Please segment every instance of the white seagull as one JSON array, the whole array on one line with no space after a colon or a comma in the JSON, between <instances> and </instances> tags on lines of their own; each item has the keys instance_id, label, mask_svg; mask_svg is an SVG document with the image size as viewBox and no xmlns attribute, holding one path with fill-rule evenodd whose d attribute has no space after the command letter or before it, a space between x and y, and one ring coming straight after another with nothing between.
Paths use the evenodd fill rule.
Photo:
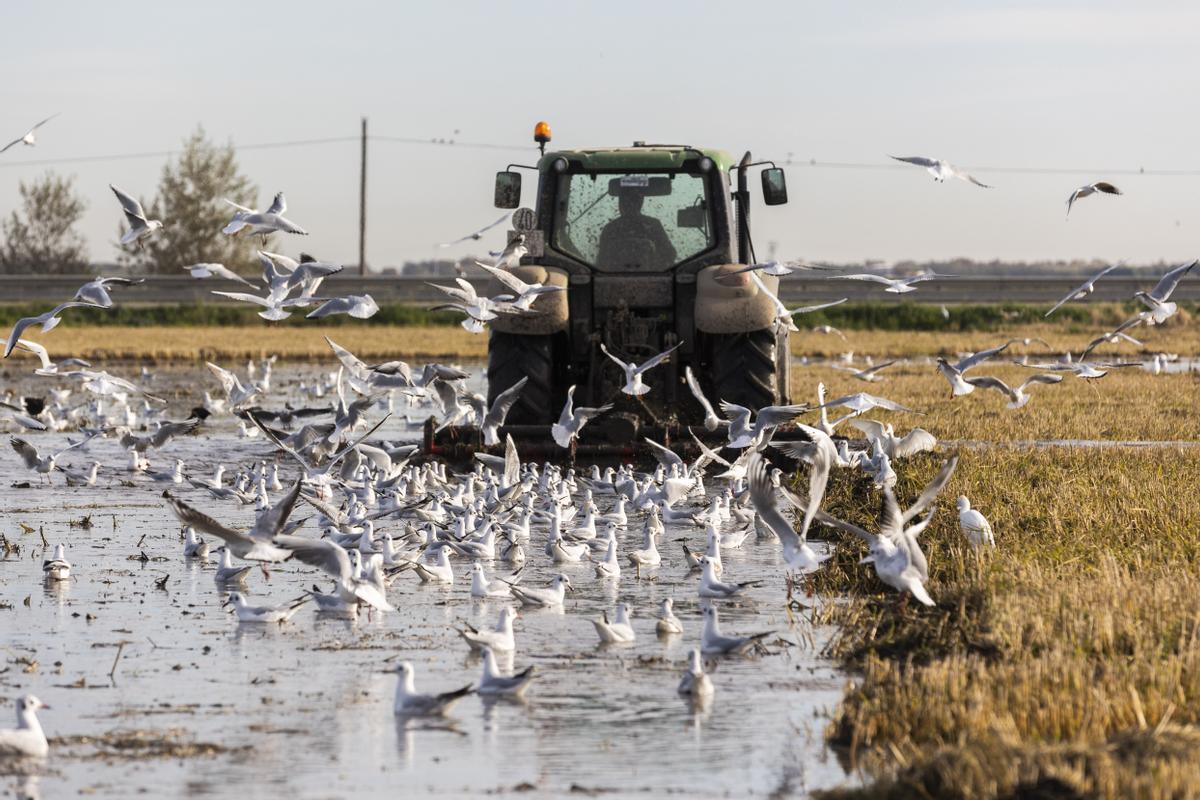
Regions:
<instances>
[{"instance_id":1,"label":"white seagull","mask_svg":"<svg viewBox=\"0 0 1200 800\"><path fill-rule=\"evenodd\" d=\"M1054 305L1051 309L1044 314L1044 317L1048 317L1065 304L1071 300L1082 299L1094 292L1094 285L1098 280L1121 266L1120 263L1108 266L1071 291Z\"/></svg>"},{"instance_id":2,"label":"white seagull","mask_svg":"<svg viewBox=\"0 0 1200 800\"><path fill-rule=\"evenodd\" d=\"M532 665L517 673L506 675L499 670L495 657L491 649L485 645L480 650L483 662L482 674L477 691L480 695L494 696L521 697L535 676L535 669Z\"/></svg>"},{"instance_id":3,"label":"white seagull","mask_svg":"<svg viewBox=\"0 0 1200 800\"><path fill-rule=\"evenodd\" d=\"M694 648L689 653L688 665L682 677L677 690L678 694L689 697L698 702L708 699L714 692L711 680L704 670L700 650Z\"/></svg>"},{"instance_id":4,"label":"white seagull","mask_svg":"<svg viewBox=\"0 0 1200 800\"><path fill-rule=\"evenodd\" d=\"M189 272L193 278L201 279L215 277L241 283L253 289L258 289L258 286L219 263L201 262L182 268Z\"/></svg>"},{"instance_id":5,"label":"white seagull","mask_svg":"<svg viewBox=\"0 0 1200 800\"><path fill-rule=\"evenodd\" d=\"M510 218L511 212L503 215L493 222L467 235L451 241L438 244L438 248L446 248L468 241L477 241L481 239L484 233L502 224Z\"/></svg>"},{"instance_id":6,"label":"white seagull","mask_svg":"<svg viewBox=\"0 0 1200 800\"><path fill-rule=\"evenodd\" d=\"M136 243L141 249L143 240L151 236L157 231L163 228L163 223L159 220L149 220L140 202L114 185L110 184L110 188L115 194L121 205L130 228L119 240L121 245Z\"/></svg>"},{"instance_id":7,"label":"white seagull","mask_svg":"<svg viewBox=\"0 0 1200 800\"><path fill-rule=\"evenodd\" d=\"M994 188L993 186L982 183L968 173L943 160L918 156L906 157L888 156L896 160L925 168L934 178L935 182L943 182L948 178L955 178L966 181L983 188Z\"/></svg>"},{"instance_id":8,"label":"white seagull","mask_svg":"<svg viewBox=\"0 0 1200 800\"><path fill-rule=\"evenodd\" d=\"M69 579L71 574L71 564L66 560L65 551L65 545L60 543L56 544L53 557L44 560L42 566L43 574L46 580L56 581L60 581Z\"/></svg>"},{"instance_id":9,"label":"white seagull","mask_svg":"<svg viewBox=\"0 0 1200 800\"><path fill-rule=\"evenodd\" d=\"M634 642L635 634L631 622L631 612L627 603L618 603L615 610L615 618L610 621L607 611L602 612L602 618L590 620L594 626L602 644L626 644Z\"/></svg>"},{"instance_id":10,"label":"white seagull","mask_svg":"<svg viewBox=\"0 0 1200 800\"><path fill-rule=\"evenodd\" d=\"M240 623L276 623L281 624L291 619L298 611L302 607L310 601L311 597L307 595L291 602L275 606L253 606L249 604L241 593L235 591L229 595L223 606L233 606L233 610Z\"/></svg>"},{"instance_id":11,"label":"white seagull","mask_svg":"<svg viewBox=\"0 0 1200 800\"><path fill-rule=\"evenodd\" d=\"M57 113L44 119L33 126L26 132L26 133L10 142L0 149L1 154L18 144L22 144L26 146L36 146L36 131L42 126L59 115Z\"/></svg>"},{"instance_id":12,"label":"white seagull","mask_svg":"<svg viewBox=\"0 0 1200 800\"><path fill-rule=\"evenodd\" d=\"M228 200L224 201L236 209L234 217L221 231L228 235L235 236L245 233L262 236L264 241L268 235L275 232L282 232L301 235L308 235L307 231L301 228L283 216L287 207L283 191L275 195L272 203L265 212L259 212Z\"/></svg>"},{"instance_id":13,"label":"white seagull","mask_svg":"<svg viewBox=\"0 0 1200 800\"><path fill-rule=\"evenodd\" d=\"M913 276L895 279L873 274L862 273L829 276L829 280L853 280L878 283L884 285L886 293L902 294L916 291L915 284L941 278L957 277L953 275L938 274L931 271L926 271Z\"/></svg>"},{"instance_id":14,"label":"white seagull","mask_svg":"<svg viewBox=\"0 0 1200 800\"><path fill-rule=\"evenodd\" d=\"M130 286L145 283L145 278L133 279L122 277L98 277L80 287L74 295L73 300L91 304L105 308L113 307L113 302L108 290L109 286Z\"/></svg>"},{"instance_id":15,"label":"white seagull","mask_svg":"<svg viewBox=\"0 0 1200 800\"><path fill-rule=\"evenodd\" d=\"M969 499L964 496L959 496L956 505L959 515L959 522L961 531L973 547L977 548L984 545L991 546L996 545L991 524L983 514L977 510L972 508Z\"/></svg>"},{"instance_id":16,"label":"white seagull","mask_svg":"<svg viewBox=\"0 0 1200 800\"><path fill-rule=\"evenodd\" d=\"M45 758L49 751L48 741L36 716L36 711L51 708L30 693L17 700L17 727L13 729L0 729L0 757L17 758Z\"/></svg>"},{"instance_id":17,"label":"white seagull","mask_svg":"<svg viewBox=\"0 0 1200 800\"><path fill-rule=\"evenodd\" d=\"M444 716L459 700L475 691L473 686L469 685L454 691L437 694L424 694L416 692L414 680L414 668L410 662L402 662L395 669L399 679L395 696L393 710L396 715L405 716Z\"/></svg>"},{"instance_id":18,"label":"white seagull","mask_svg":"<svg viewBox=\"0 0 1200 800\"><path fill-rule=\"evenodd\" d=\"M703 610L704 620L700 650L705 655L716 655L743 654L754 647L756 643L770 635L771 631L758 633L743 637L725 636L720 629L717 609L715 605L711 605Z\"/></svg>"},{"instance_id":19,"label":"white seagull","mask_svg":"<svg viewBox=\"0 0 1200 800\"><path fill-rule=\"evenodd\" d=\"M639 365L631 361L627 363L618 358L608 351L605 345L601 342L600 349L605 355L624 371L626 382L621 391L626 394L636 396L644 395L650 392L650 387L643 382L642 376L651 369L667 361L672 353L682 345L681 341L667 350L657 354Z\"/></svg>"},{"instance_id":20,"label":"white seagull","mask_svg":"<svg viewBox=\"0 0 1200 800\"><path fill-rule=\"evenodd\" d=\"M1197 264L1197 259L1171 270L1164 275L1150 292L1138 291L1132 296L1140 301L1149 308L1150 317L1146 320L1148 324L1161 324L1177 312L1178 308L1177 304L1168 300L1182 278L1190 272Z\"/></svg>"},{"instance_id":21,"label":"white seagull","mask_svg":"<svg viewBox=\"0 0 1200 800\"><path fill-rule=\"evenodd\" d=\"M1013 409L1021 408L1029 402L1030 396L1025 390L1033 384L1052 384L1061 382L1064 376L1056 374L1039 373L1033 375L1026 379L1014 389L1010 387L1001 380L991 376L983 376L965 379L970 384L976 387L996 390L1008 397L1009 401L1006 408Z\"/></svg>"},{"instance_id":22,"label":"white seagull","mask_svg":"<svg viewBox=\"0 0 1200 800\"><path fill-rule=\"evenodd\" d=\"M572 385L568 390L566 402L557 423L552 426L551 431L553 439L560 447L569 448L580 433L583 427L592 419L610 410L613 406L609 404L597 408L589 407L582 407L574 408L573 403L573 397L576 386Z\"/></svg>"},{"instance_id":23,"label":"white seagull","mask_svg":"<svg viewBox=\"0 0 1200 800\"><path fill-rule=\"evenodd\" d=\"M1069 216L1070 211L1074 202L1079 199L1089 196L1096 193L1103 193L1115 195L1120 195L1124 193L1110 182L1100 181L1083 186L1073 191L1069 197L1067 203L1067 215Z\"/></svg>"}]
</instances>

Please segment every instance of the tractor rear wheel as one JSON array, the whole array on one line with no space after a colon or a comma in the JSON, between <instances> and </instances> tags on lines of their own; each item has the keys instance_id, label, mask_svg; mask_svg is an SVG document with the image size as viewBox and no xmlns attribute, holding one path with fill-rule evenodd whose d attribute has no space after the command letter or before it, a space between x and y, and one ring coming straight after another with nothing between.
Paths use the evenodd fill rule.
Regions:
<instances>
[{"instance_id":1,"label":"tractor rear wheel","mask_svg":"<svg viewBox=\"0 0 1200 800\"><path fill-rule=\"evenodd\" d=\"M770 328L743 333L711 335L710 361L714 399L724 400L754 410L775 404L779 395L777 389L776 336Z\"/></svg>"},{"instance_id":2,"label":"tractor rear wheel","mask_svg":"<svg viewBox=\"0 0 1200 800\"><path fill-rule=\"evenodd\" d=\"M490 335L488 350L488 408L500 394L527 376L528 380L506 418L506 424L547 424L556 420L559 409L554 408L554 335L521 335L493 331Z\"/></svg>"}]
</instances>

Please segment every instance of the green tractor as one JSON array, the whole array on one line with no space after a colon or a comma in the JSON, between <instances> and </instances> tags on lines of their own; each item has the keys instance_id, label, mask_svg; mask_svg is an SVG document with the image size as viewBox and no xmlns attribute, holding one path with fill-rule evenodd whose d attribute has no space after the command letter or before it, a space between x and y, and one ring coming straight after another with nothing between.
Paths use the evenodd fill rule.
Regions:
<instances>
[{"instance_id":1,"label":"green tractor","mask_svg":"<svg viewBox=\"0 0 1200 800\"><path fill-rule=\"evenodd\" d=\"M763 201L770 207L788 202L784 171L770 162L754 162L748 152L738 161L725 151L681 145L635 143L630 147L544 151L550 130L541 122L535 132L544 152L535 166L512 165L496 175L495 206L515 210L507 240L527 251L512 272L524 281L561 286L565 291L540 296L533 316L506 316L492 321L488 352L488 402L524 378L529 378L508 417L506 427L531 455L554 452L546 430L557 419L572 385L576 407L615 403L614 409L587 426L577 447L594 455L632 455L645 435L663 443L704 421L704 413L684 380L689 366L710 402L724 400L753 409L788 402L789 370L788 332L775 325L774 304L739 267L755 262L750 230L750 171L760 166ZM639 363L678 344L669 361L646 374L651 393L637 398L620 393L624 372L601 352L601 345L618 358ZM520 208L523 175L518 169L537 173L536 209ZM473 438L463 432L446 431L438 449ZM778 279L763 275L762 280L774 293ZM505 291L496 283L486 291L492 297Z\"/></svg>"}]
</instances>

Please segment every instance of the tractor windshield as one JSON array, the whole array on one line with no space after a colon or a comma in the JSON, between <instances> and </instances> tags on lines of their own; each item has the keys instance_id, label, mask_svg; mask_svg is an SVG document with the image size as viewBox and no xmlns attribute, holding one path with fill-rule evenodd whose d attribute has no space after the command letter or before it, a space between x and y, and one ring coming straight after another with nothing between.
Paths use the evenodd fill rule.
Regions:
<instances>
[{"instance_id":1,"label":"tractor windshield","mask_svg":"<svg viewBox=\"0 0 1200 800\"><path fill-rule=\"evenodd\" d=\"M610 173L563 174L558 178L553 235L553 247L601 271L667 271L713 246L713 225L705 175L682 172L660 173Z\"/></svg>"}]
</instances>

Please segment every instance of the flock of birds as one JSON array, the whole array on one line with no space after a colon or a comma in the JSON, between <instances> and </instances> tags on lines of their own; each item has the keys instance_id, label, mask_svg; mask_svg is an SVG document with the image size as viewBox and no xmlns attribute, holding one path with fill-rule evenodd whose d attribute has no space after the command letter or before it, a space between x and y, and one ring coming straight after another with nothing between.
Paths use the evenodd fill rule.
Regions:
<instances>
[{"instance_id":1,"label":"flock of birds","mask_svg":"<svg viewBox=\"0 0 1200 800\"><path fill-rule=\"evenodd\" d=\"M688 570L703 623L676 691L702 707L715 693L705 660L752 653L771 632L728 633L719 624L720 603L742 597L756 581L739 580L721 554L756 541L778 549L787 592L829 557L808 544L811 525L820 524L864 542L867 562L884 585L929 607L936 603L927 590L929 564L919 539L959 461L955 453L907 507L896 497L893 461L936 448L934 436L919 428L898 437L892 425L862 416L873 411L911 412L900 403L862 391L827 401L819 384L816 403L748 408L705 395L694 373L685 369L686 384L705 413L704 429L725 435L718 450L693 435L700 455L689 461L662 443L646 440L659 465L575 469L525 462L502 426L524 385L521 381L491 403L466 388L468 373L446 364L368 363L329 339L338 370L331 378L301 389L307 399L336 398L330 405L295 408L271 393L272 360L248 365L246 379L214 363L207 366L220 385L184 421L165 418L165 402L143 384L109 374L77 359L52 360L45 346L22 335L34 325L49 333L69 308L113 308L112 290L139 281L100 276L50 312L19 320L3 343L5 359L17 350L38 358L37 375L78 381L55 387L37 407L10 395L3 397L5 417L24 433L9 440L24 467L46 483L61 475L67 486L95 486L102 469L158 491L185 531L180 559L218 559L215 576L225 604L242 624L283 624L305 609L340 618L399 613L388 592L397 579L451 585L464 570L471 574L469 597L503 602L492 626L458 628L463 644L482 659L478 680L451 691L419 692L412 663L399 663L393 711L402 716L444 715L471 693L521 698L538 675L532 666L519 671L503 668L520 648L513 626L519 608L562 608L586 573L612 585L659 570ZM1194 262L1169 271L1153 290L1134 295L1147 309L1091 344L1082 358L1035 365L1039 371L1014 389L995 377L967 374L1002 353L1017 340L937 365L956 397L981 388L1002 392L1016 408L1028 403L1031 385L1058 383L1066 371L1085 379L1102 376L1105 366L1087 361L1088 354L1139 325L1160 325L1178 310L1169 297ZM265 294L219 293L264 307L260 317L283 320L291 308L317 306L308 317L342 313L366 319L378 310L370 296L320 297L320 283L340 266L261 251ZM443 425L474 423L493 452L480 452L471 468L456 472L440 461L419 459L416 445L384 441L378 432L400 405L440 416ZM210 417L236 416L241 436L260 439L275 451L275 461L218 467L212 478L191 474L179 458L170 469L152 469L149 455L166 455L178 437L206 435ZM558 288L524 283L511 273L526 251L519 233L486 269L509 294L480 298L467 280L443 289L474 333L499 314L531 314L537 298ZM821 507L836 470L864 471L882 494L883 508L874 531L837 518ZM307 566L330 583L281 602L252 603L245 588L253 574L284 562ZM49 750L36 713L47 706L31 694L17 701L18 727L0 731L0 754L43 758ZM230 236L306 233L288 218L281 193L264 212L238 206L224 232ZM642 610L620 601L591 622L602 645L636 642ZM574 386L551 435L562 448L572 448L587 422L609 409L573 406ZM603 350L626 376L621 392L638 397L652 391L646 375L671 358L674 347L638 364ZM128 466L60 464L67 452L84 452L100 437L116 440L127 454ZM162 228L134 198L113 186L131 228L121 242L139 245ZM956 500L960 530L974 548L995 545L989 520L963 496ZM670 597L652 611L656 637L687 636ZM76 573L61 542L42 566L47 582L71 580ZM880 282L888 292L907 293L936 274L901 279L843 274L836 279ZM770 294L759 273L778 276L812 265L770 263L738 270ZM220 278L259 287L217 263L187 267L197 278ZM839 302L789 310L775 295L776 325L795 330L795 317ZM802 488L793 488L771 459L790 458L808 473ZM943 161L907 158L935 174L983 184ZM668 525L694 532L696 547L661 548ZM63 448L41 448L29 439L40 432L80 433ZM232 527L210 512L252 508L252 524ZM556 572L544 586L525 580L526 568L539 561ZM868 447L858 450L835 432L845 422L863 434ZM854 378L873 383L891 362L851 370ZM1047 313L1092 291L1103 272L1073 291ZM776 441L773 436L785 425L802 430L808 441ZM303 520L293 515L301 503L314 513ZM810 425L798 418L819 411ZM33 145L33 130L19 141Z\"/></svg>"}]
</instances>

